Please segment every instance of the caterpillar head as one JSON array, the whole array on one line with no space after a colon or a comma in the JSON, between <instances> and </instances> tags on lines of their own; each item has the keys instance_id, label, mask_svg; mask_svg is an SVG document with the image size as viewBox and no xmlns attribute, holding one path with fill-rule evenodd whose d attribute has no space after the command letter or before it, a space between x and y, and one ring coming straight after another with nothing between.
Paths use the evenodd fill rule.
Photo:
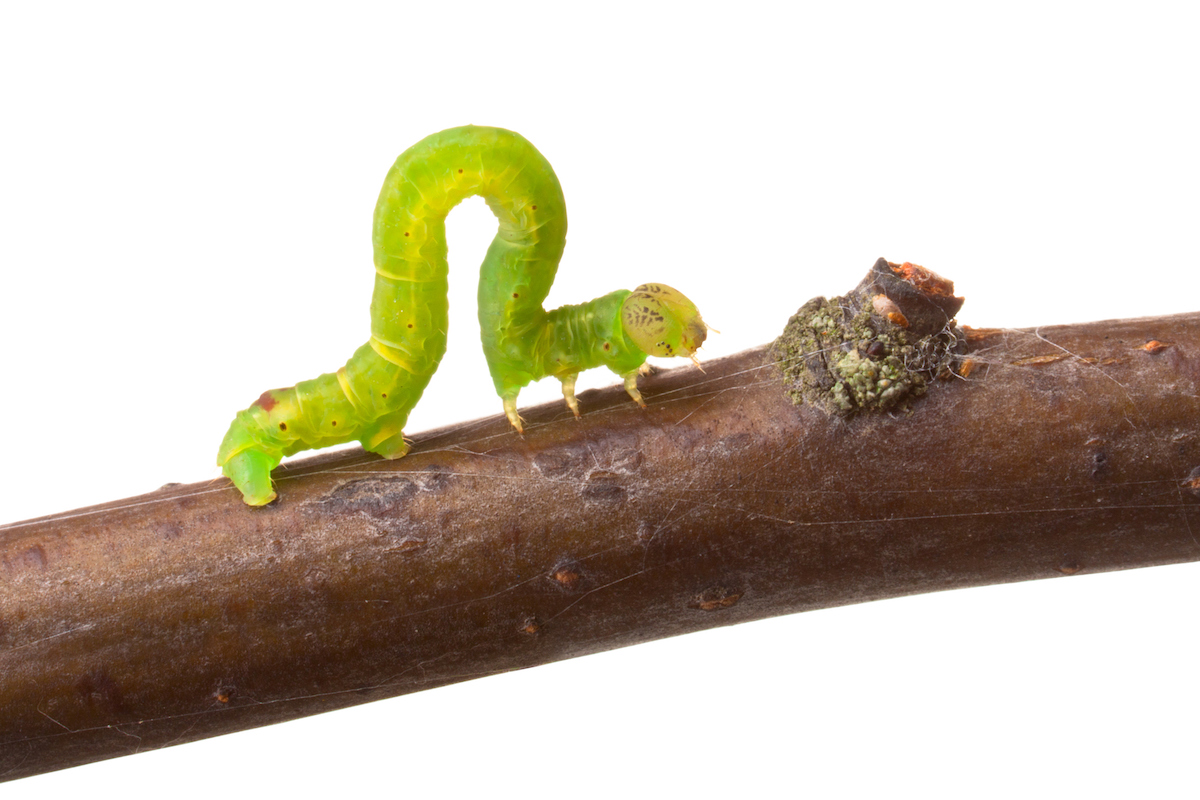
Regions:
<instances>
[{"instance_id":1,"label":"caterpillar head","mask_svg":"<svg viewBox=\"0 0 1200 800\"><path fill-rule=\"evenodd\" d=\"M639 286L624 300L621 311L622 324L625 334L647 355L690 357L695 362L695 353L705 341L708 329L694 303L677 290L665 285L652 283Z\"/></svg>"}]
</instances>

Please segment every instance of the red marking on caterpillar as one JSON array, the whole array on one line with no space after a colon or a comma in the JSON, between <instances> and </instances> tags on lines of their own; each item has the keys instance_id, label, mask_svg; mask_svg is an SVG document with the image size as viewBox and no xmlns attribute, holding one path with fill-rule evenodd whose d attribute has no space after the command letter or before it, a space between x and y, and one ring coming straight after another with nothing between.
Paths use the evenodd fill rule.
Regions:
<instances>
[{"instance_id":1,"label":"red marking on caterpillar","mask_svg":"<svg viewBox=\"0 0 1200 800\"><path fill-rule=\"evenodd\" d=\"M278 402L271 392L277 390L268 390L261 395L252 405L262 408L265 411L270 412L278 403Z\"/></svg>"}]
</instances>

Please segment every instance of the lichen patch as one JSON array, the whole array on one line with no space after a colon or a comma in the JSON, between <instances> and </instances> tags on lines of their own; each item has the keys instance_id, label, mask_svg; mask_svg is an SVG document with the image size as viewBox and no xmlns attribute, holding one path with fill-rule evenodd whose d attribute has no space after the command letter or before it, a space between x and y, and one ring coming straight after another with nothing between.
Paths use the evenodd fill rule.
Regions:
<instances>
[{"instance_id":1,"label":"lichen patch","mask_svg":"<svg viewBox=\"0 0 1200 800\"><path fill-rule=\"evenodd\" d=\"M808 301L789 321L782 335L772 344L771 353L783 374L787 393L795 404L810 403L845 418L861 412L883 412L908 408L911 402L925 393L932 380L955 371L965 348L962 333L951 323L935 333L919 337L879 313L871 299L851 297L819 298Z\"/></svg>"}]
</instances>

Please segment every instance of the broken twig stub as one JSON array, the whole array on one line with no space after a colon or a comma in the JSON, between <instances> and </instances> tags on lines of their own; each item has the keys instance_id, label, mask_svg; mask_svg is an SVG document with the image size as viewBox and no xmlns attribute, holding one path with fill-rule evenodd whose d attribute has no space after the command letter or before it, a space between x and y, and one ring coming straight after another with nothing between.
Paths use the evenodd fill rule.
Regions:
<instances>
[{"instance_id":1,"label":"broken twig stub","mask_svg":"<svg viewBox=\"0 0 1200 800\"><path fill-rule=\"evenodd\" d=\"M925 393L931 381L949 377L959 369L966 338L954 319L964 300L953 295L953 283L922 267L909 263L895 264L880 258L857 288L845 296L830 299L815 297L799 309L772 346L771 353L782 370L788 396L797 404L809 403L836 415L848 417L861 412L881 412L908 408L911 402Z\"/></svg>"}]
</instances>

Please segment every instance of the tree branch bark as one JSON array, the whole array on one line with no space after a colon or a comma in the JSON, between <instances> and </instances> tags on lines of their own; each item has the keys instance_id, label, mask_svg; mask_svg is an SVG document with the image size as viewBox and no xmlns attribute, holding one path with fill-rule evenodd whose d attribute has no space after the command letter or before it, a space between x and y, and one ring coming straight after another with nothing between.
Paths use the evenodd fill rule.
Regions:
<instances>
[{"instance_id":1,"label":"tree branch bark","mask_svg":"<svg viewBox=\"0 0 1200 800\"><path fill-rule=\"evenodd\" d=\"M167 487L153 494L0 528L0 779L6 780L277 722L440 685L708 628L778 615L915 593L1200 559L1200 313L1021 330L967 330L943 347L923 389L883 409L795 404L793 397L838 382L833 359L819 358L799 377L776 364L781 349L764 347L694 368L670 370L643 380L648 412L629 403L620 387L580 395L585 414L579 423L558 405L530 409L524 439L498 417L418 436L412 455L392 463L352 450L290 463L276 473L282 500L264 509L247 509L227 482ZM875 275L835 307L913 325L923 318ZM908 275L928 299L938 291ZM813 349L787 360L815 360Z\"/></svg>"}]
</instances>

